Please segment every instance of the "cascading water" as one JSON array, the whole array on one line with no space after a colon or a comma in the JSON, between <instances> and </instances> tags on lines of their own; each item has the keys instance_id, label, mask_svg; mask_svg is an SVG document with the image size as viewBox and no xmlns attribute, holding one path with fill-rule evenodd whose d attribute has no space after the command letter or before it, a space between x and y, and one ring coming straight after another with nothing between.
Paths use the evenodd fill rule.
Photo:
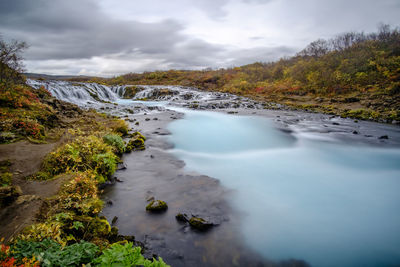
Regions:
<instances>
[{"instance_id":1,"label":"cascading water","mask_svg":"<svg viewBox=\"0 0 400 267\"><path fill-rule=\"evenodd\" d=\"M76 104L80 106L84 106L87 104L101 102L112 102L118 99L123 96L124 92L126 86L108 86L95 83L77 83L62 81L41 81L29 79L28 78L27 83L33 87L36 88L43 86L53 95L58 99Z\"/></svg>"}]
</instances>

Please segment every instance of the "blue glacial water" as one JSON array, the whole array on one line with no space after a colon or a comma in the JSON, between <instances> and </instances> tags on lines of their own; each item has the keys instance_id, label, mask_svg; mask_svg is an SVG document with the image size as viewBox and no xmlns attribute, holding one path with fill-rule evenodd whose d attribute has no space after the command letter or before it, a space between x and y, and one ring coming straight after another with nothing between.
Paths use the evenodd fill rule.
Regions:
<instances>
[{"instance_id":1,"label":"blue glacial water","mask_svg":"<svg viewBox=\"0 0 400 267\"><path fill-rule=\"evenodd\" d=\"M400 264L400 149L370 147L361 145L354 146L338 142L327 142L298 138L277 130L269 120L261 117L242 117L210 112L186 111L185 119L172 122L169 127L172 134L169 140L176 146L171 152L186 162L186 169L208 175L219 179L223 185L235 192L231 201L234 208L241 212L243 238L246 243L268 259L281 260L293 258L305 260L313 266L388 266Z\"/></svg>"}]
</instances>

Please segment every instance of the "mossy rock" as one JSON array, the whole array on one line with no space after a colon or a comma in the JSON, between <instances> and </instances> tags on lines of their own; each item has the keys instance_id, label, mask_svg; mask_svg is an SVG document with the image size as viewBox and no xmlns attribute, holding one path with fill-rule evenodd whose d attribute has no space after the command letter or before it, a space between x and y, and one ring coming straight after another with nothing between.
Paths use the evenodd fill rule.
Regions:
<instances>
[{"instance_id":1,"label":"mossy rock","mask_svg":"<svg viewBox=\"0 0 400 267\"><path fill-rule=\"evenodd\" d=\"M123 97L125 99L132 99L136 94L137 93L145 89L140 87L134 86L129 86L125 88L125 91Z\"/></svg>"},{"instance_id":2,"label":"mossy rock","mask_svg":"<svg viewBox=\"0 0 400 267\"><path fill-rule=\"evenodd\" d=\"M213 224L207 221L202 218L198 217L191 217L189 221L190 226L200 231L205 231L212 227L213 225Z\"/></svg>"},{"instance_id":3,"label":"mossy rock","mask_svg":"<svg viewBox=\"0 0 400 267\"><path fill-rule=\"evenodd\" d=\"M134 133L133 133L131 138L126 146L125 150L126 152L130 152L134 150L145 150L145 145L144 143L146 139L140 132L136 132Z\"/></svg>"},{"instance_id":4,"label":"mossy rock","mask_svg":"<svg viewBox=\"0 0 400 267\"><path fill-rule=\"evenodd\" d=\"M90 222L89 229L90 233L95 237L108 237L111 232L111 227L107 220L104 218L96 217Z\"/></svg>"},{"instance_id":5,"label":"mossy rock","mask_svg":"<svg viewBox=\"0 0 400 267\"><path fill-rule=\"evenodd\" d=\"M166 202L161 200L152 200L146 207L146 211L155 212L160 212L164 211L168 209L168 206Z\"/></svg>"}]
</instances>

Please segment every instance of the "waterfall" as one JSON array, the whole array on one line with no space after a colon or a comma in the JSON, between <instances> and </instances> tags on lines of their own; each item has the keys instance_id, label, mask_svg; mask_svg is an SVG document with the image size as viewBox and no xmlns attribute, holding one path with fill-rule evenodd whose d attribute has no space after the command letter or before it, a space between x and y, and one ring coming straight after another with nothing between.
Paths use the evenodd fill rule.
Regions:
<instances>
[{"instance_id":1,"label":"waterfall","mask_svg":"<svg viewBox=\"0 0 400 267\"><path fill-rule=\"evenodd\" d=\"M116 85L118 86L109 86L96 83L83 83L62 81L54 80L44 81L28 79L27 84L37 89L43 86L54 96L58 99L76 104L80 106L84 106L88 104L94 104L104 102L114 102L120 98L122 98L125 91L126 86Z\"/></svg>"},{"instance_id":2,"label":"waterfall","mask_svg":"<svg viewBox=\"0 0 400 267\"><path fill-rule=\"evenodd\" d=\"M116 102L128 96L135 100L167 101L176 105L186 107L198 109L209 109L240 108L262 109L266 106L246 98L226 93L202 91L194 88L178 86L148 85L119 85L111 86L95 83L91 83L73 82L57 80L38 80L28 79L26 83L37 89L42 86L47 89L50 93L58 99L76 104L82 107L98 107L105 103ZM134 94L127 89L132 90L133 87Z\"/></svg>"}]
</instances>

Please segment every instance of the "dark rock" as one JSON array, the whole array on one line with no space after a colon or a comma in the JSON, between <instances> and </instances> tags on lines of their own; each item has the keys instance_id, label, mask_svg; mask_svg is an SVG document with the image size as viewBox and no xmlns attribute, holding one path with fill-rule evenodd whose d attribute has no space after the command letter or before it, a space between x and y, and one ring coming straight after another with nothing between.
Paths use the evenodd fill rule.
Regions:
<instances>
[{"instance_id":1,"label":"dark rock","mask_svg":"<svg viewBox=\"0 0 400 267\"><path fill-rule=\"evenodd\" d=\"M158 120L158 118L156 117L154 118L152 119L154 120Z\"/></svg>"},{"instance_id":2,"label":"dark rock","mask_svg":"<svg viewBox=\"0 0 400 267\"><path fill-rule=\"evenodd\" d=\"M161 200L152 200L146 207L146 211L155 212L162 212L167 210L168 208L168 207L167 203Z\"/></svg>"},{"instance_id":3,"label":"dark rock","mask_svg":"<svg viewBox=\"0 0 400 267\"><path fill-rule=\"evenodd\" d=\"M106 204L111 206L112 204L113 206L113 201L111 200L107 200Z\"/></svg>"},{"instance_id":4,"label":"dark rock","mask_svg":"<svg viewBox=\"0 0 400 267\"><path fill-rule=\"evenodd\" d=\"M122 170L127 168L127 165L124 163L118 163L117 166L117 170Z\"/></svg>"},{"instance_id":5,"label":"dark rock","mask_svg":"<svg viewBox=\"0 0 400 267\"><path fill-rule=\"evenodd\" d=\"M212 227L213 225L213 223L209 222L202 218L198 217L192 217L191 219L190 217L189 223L191 227L200 231L205 231Z\"/></svg>"},{"instance_id":6,"label":"dark rock","mask_svg":"<svg viewBox=\"0 0 400 267\"><path fill-rule=\"evenodd\" d=\"M339 123L335 122L331 123L334 125L341 125Z\"/></svg>"},{"instance_id":7,"label":"dark rock","mask_svg":"<svg viewBox=\"0 0 400 267\"><path fill-rule=\"evenodd\" d=\"M382 140L383 139L389 139L388 135L383 135L377 138L380 139Z\"/></svg>"},{"instance_id":8,"label":"dark rock","mask_svg":"<svg viewBox=\"0 0 400 267\"><path fill-rule=\"evenodd\" d=\"M359 134L358 131L355 130L351 133L355 134Z\"/></svg>"},{"instance_id":9,"label":"dark rock","mask_svg":"<svg viewBox=\"0 0 400 267\"><path fill-rule=\"evenodd\" d=\"M136 122L135 125L139 125L139 122Z\"/></svg>"},{"instance_id":10,"label":"dark rock","mask_svg":"<svg viewBox=\"0 0 400 267\"><path fill-rule=\"evenodd\" d=\"M145 118L145 121L150 121L150 118Z\"/></svg>"},{"instance_id":11,"label":"dark rock","mask_svg":"<svg viewBox=\"0 0 400 267\"><path fill-rule=\"evenodd\" d=\"M181 222L189 222L189 220L190 220L188 215L184 213L179 213L175 216L176 220L177 220Z\"/></svg>"},{"instance_id":12,"label":"dark rock","mask_svg":"<svg viewBox=\"0 0 400 267\"><path fill-rule=\"evenodd\" d=\"M113 225L117 222L118 218L117 216L114 216L111 223Z\"/></svg>"}]
</instances>

